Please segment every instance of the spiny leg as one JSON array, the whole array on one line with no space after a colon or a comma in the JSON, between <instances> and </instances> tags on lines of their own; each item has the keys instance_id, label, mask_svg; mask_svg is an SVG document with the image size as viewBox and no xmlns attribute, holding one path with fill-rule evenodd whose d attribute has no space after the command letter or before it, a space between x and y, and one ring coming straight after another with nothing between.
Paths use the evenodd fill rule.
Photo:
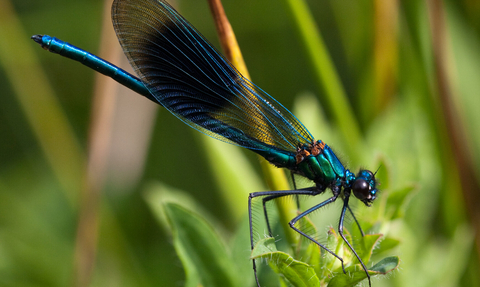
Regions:
<instances>
[{"instance_id":1,"label":"spiny leg","mask_svg":"<svg viewBox=\"0 0 480 287\"><path fill-rule=\"evenodd\" d=\"M359 223L350 207L351 206L347 206L348 209L353 218L361 233L362 237L366 236L365 235Z\"/></svg>"},{"instance_id":2,"label":"spiny leg","mask_svg":"<svg viewBox=\"0 0 480 287\"><path fill-rule=\"evenodd\" d=\"M251 251L254 247L253 234L252 213L251 202L253 198L261 196L266 196L263 201L263 207L264 213L266 217L269 234L272 237L270 226L268 219L268 215L266 211L266 202L273 199L285 196L294 195L309 195L314 196L324 191L314 187L310 188L295 190L273 191L258 192L250 193L248 201L248 207L249 223L250 233ZM252 261L255 278L258 287L261 287L258 279L255 260L254 258Z\"/></svg>"},{"instance_id":3,"label":"spiny leg","mask_svg":"<svg viewBox=\"0 0 480 287\"><path fill-rule=\"evenodd\" d=\"M291 195L295 195L295 196L297 203L297 209L299 209L299 200L298 196L301 195L316 195L323 191L318 192L318 188L314 187L309 187L311 188L307 188L298 190L292 190L296 192L294 193L289 193L285 194L281 190L282 194L276 194L264 197L262 201L264 216L265 217L269 235L271 237L273 237L273 234L271 228L268 214L266 206L266 203L271 200L282 197ZM286 192L290 192L292 191L288 191Z\"/></svg>"},{"instance_id":4,"label":"spiny leg","mask_svg":"<svg viewBox=\"0 0 480 287\"><path fill-rule=\"evenodd\" d=\"M305 216L318 209L329 204L334 202L338 197L340 192L338 188L337 191L334 191L334 195L330 198L315 206L307 210L296 217L289 222L290 227L297 232L303 236L307 238L331 254L338 259L341 263L343 272L346 273L344 266L344 262L342 258L338 256L335 252L332 251L324 245L318 242L317 240L310 236L305 233L294 226L297 222L299 220Z\"/></svg>"},{"instance_id":5,"label":"spiny leg","mask_svg":"<svg viewBox=\"0 0 480 287\"><path fill-rule=\"evenodd\" d=\"M290 172L291 177L293 186L294 191L295 190L297 190L296 182L295 180L294 173L292 172ZM295 198L296 200L297 210L300 210L300 204L298 195L296 195Z\"/></svg>"},{"instance_id":6,"label":"spiny leg","mask_svg":"<svg viewBox=\"0 0 480 287\"><path fill-rule=\"evenodd\" d=\"M344 203L341 214L338 231L343 240L345 241L350 249L354 254L362 266L367 276L369 282L369 286L371 287L371 279L367 268L361 259L359 255L358 255L353 247L346 238L343 233L343 225L345 214L347 209L349 209L352 214L353 216L353 212L350 209L348 205L348 203L350 195L350 190L344 190ZM363 232L362 230L362 234L363 236ZM342 265L343 267L343 263L342 261Z\"/></svg>"},{"instance_id":7,"label":"spiny leg","mask_svg":"<svg viewBox=\"0 0 480 287\"><path fill-rule=\"evenodd\" d=\"M268 196L262 199L262 203L264 215L266 222L268 231L268 235L273 238L273 234L271 228L267 210L266 208L266 204L267 202L276 198L282 197L288 195L271 195L273 196Z\"/></svg>"}]
</instances>

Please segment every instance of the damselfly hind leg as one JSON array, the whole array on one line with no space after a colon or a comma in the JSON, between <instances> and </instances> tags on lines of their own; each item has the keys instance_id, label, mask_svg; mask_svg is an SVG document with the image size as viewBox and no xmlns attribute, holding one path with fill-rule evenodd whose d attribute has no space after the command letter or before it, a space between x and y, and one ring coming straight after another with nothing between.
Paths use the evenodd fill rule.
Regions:
<instances>
[{"instance_id":1,"label":"damselfly hind leg","mask_svg":"<svg viewBox=\"0 0 480 287\"><path fill-rule=\"evenodd\" d=\"M250 193L248 201L248 210L249 220L250 236L251 250L255 249L254 248L254 238L253 240L254 233L253 229L252 208L252 199L258 197L264 197L262 200L262 207L266 222L268 231L270 237L273 237L272 231L266 205L267 202L281 197L295 195L308 195L313 196L317 195L323 191L316 188L309 188L297 190L272 191L258 192ZM255 259L252 259L253 268L257 285L260 287L256 266Z\"/></svg>"}]
</instances>

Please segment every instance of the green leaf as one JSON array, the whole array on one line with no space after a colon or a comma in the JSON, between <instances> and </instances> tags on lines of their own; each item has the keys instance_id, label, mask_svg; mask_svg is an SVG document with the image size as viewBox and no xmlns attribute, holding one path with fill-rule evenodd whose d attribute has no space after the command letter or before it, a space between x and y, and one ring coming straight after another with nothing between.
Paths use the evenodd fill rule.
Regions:
<instances>
[{"instance_id":1,"label":"green leaf","mask_svg":"<svg viewBox=\"0 0 480 287\"><path fill-rule=\"evenodd\" d=\"M387 202L387 207L389 210L389 214L391 214L391 219L403 218L405 214L408 204L415 193L418 189L418 185L410 185L398 190L394 191L390 193Z\"/></svg>"},{"instance_id":2,"label":"green leaf","mask_svg":"<svg viewBox=\"0 0 480 287\"><path fill-rule=\"evenodd\" d=\"M377 244L379 240L383 235L381 234L368 234L354 241L349 231L344 227L344 236L352 245L357 253L365 264L369 262L374 249ZM349 262L358 260L352 251L339 235L335 231L333 228L330 228L328 235L328 246L336 246L334 252L338 255L344 259L345 264L349 265ZM335 270L338 268L333 268L330 264L329 269ZM331 264L339 260L334 260Z\"/></svg>"},{"instance_id":3,"label":"green leaf","mask_svg":"<svg viewBox=\"0 0 480 287\"><path fill-rule=\"evenodd\" d=\"M339 274L334 276L329 282L328 287L347 287L356 285L367 278L366 274L361 265L357 264L358 265L351 266L346 269L347 274ZM399 258L395 256L385 258L368 270L371 277L377 275L384 275L394 270L398 267L399 263Z\"/></svg>"},{"instance_id":4,"label":"green leaf","mask_svg":"<svg viewBox=\"0 0 480 287\"><path fill-rule=\"evenodd\" d=\"M185 286L197 286L200 284L204 286L237 286L238 280L236 280L233 266L231 260L227 254L225 247L213 229L203 218L189 210L175 203L165 202L164 208L173 236L174 246L179 257L183 264L186 275L186 282Z\"/></svg>"},{"instance_id":5,"label":"green leaf","mask_svg":"<svg viewBox=\"0 0 480 287\"><path fill-rule=\"evenodd\" d=\"M365 265L369 262L374 249L379 240L383 235L381 234L366 234L361 240L362 244L361 245L361 250L356 250L364 263Z\"/></svg>"},{"instance_id":6,"label":"green leaf","mask_svg":"<svg viewBox=\"0 0 480 287\"><path fill-rule=\"evenodd\" d=\"M332 251L339 256L343 258L344 253L343 252L344 241L340 237L332 227L330 227L327 236L327 246L332 247L336 247ZM341 262L324 249L322 248L321 250L325 263L324 262L325 268L325 272L328 272L328 270L335 270L341 268Z\"/></svg>"},{"instance_id":7,"label":"green leaf","mask_svg":"<svg viewBox=\"0 0 480 287\"><path fill-rule=\"evenodd\" d=\"M388 251L396 247L400 244L400 240L388 237L379 242L376 249L375 248L375 253L377 254Z\"/></svg>"},{"instance_id":8,"label":"green leaf","mask_svg":"<svg viewBox=\"0 0 480 287\"><path fill-rule=\"evenodd\" d=\"M312 266L300 261L294 259L289 255L283 252L276 251L275 242L274 238L267 238L259 241L252 252L252 259L257 259L261 258L266 259L273 271L284 276L293 286L302 287L311 287L320 286L320 281Z\"/></svg>"},{"instance_id":9,"label":"green leaf","mask_svg":"<svg viewBox=\"0 0 480 287\"><path fill-rule=\"evenodd\" d=\"M328 246L337 246L334 250L335 253L344 259L347 274L344 274L339 260L332 256L324 256L320 265L322 266L326 264L326 268L315 268L319 277L324 278L331 276L330 270L336 271L328 286L354 286L366 278L366 274L361 265L360 264L350 265L354 262L358 262L358 260L350 249L344 242L340 235L336 233L334 229L330 228L328 235ZM344 230L344 234L347 240L354 246L355 250L365 264L369 262L374 249L382 235L383 234L369 234L359 238L354 244L352 237L346 228Z\"/></svg>"},{"instance_id":10,"label":"green leaf","mask_svg":"<svg viewBox=\"0 0 480 287\"><path fill-rule=\"evenodd\" d=\"M307 263L314 268L314 269L316 273L319 278L327 278L328 274L329 273L325 274L324 273L329 271L325 268L325 264L327 261L324 256L323 258L321 255L321 249L318 245L311 243L308 249L309 255L305 261ZM333 258L334 260L337 258Z\"/></svg>"},{"instance_id":11,"label":"green leaf","mask_svg":"<svg viewBox=\"0 0 480 287\"><path fill-rule=\"evenodd\" d=\"M146 187L143 195L154 215L157 220L166 233L171 234L171 230L164 208L166 203L176 203L184 208L193 212L198 215L211 225L216 226L215 232L222 235L227 233L221 227L222 225L203 208L192 196L192 195L180 189L174 188L161 182L151 181Z\"/></svg>"},{"instance_id":12,"label":"green leaf","mask_svg":"<svg viewBox=\"0 0 480 287\"><path fill-rule=\"evenodd\" d=\"M272 253L277 251L277 249L275 244L275 240L273 237L269 237L260 240L256 243L253 250L252 251L251 255L251 259L255 259L260 257L267 253Z\"/></svg>"},{"instance_id":13,"label":"green leaf","mask_svg":"<svg viewBox=\"0 0 480 287\"><path fill-rule=\"evenodd\" d=\"M343 274L343 273L335 275L330 281L328 285L328 287L345 287L354 286L358 284L360 282L367 278L365 271L362 269L360 265L359 264L359 268L354 268L357 270L353 272L348 271L351 268L347 268L347 274Z\"/></svg>"},{"instance_id":14,"label":"green leaf","mask_svg":"<svg viewBox=\"0 0 480 287\"><path fill-rule=\"evenodd\" d=\"M230 254L233 259L233 263L235 267L235 272L240 276L242 276L241 280L242 286L254 286L255 282L255 279L252 267L252 261L249 259L251 254L250 245L250 233L248 216L245 216L244 219L240 223L233 237L228 243ZM260 271L260 267L258 270Z\"/></svg>"},{"instance_id":15,"label":"green leaf","mask_svg":"<svg viewBox=\"0 0 480 287\"><path fill-rule=\"evenodd\" d=\"M388 273L396 269L399 265L399 257L395 256L390 256L392 257L387 257L383 259L380 261L370 269L369 270L369 274L374 275L381 274L383 275Z\"/></svg>"}]
</instances>

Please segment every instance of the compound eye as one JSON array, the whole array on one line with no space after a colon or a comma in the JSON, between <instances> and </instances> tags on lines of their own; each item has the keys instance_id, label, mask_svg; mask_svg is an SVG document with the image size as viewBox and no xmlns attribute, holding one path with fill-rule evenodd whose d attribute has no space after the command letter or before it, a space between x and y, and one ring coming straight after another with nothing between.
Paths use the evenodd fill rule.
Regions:
<instances>
[{"instance_id":1,"label":"compound eye","mask_svg":"<svg viewBox=\"0 0 480 287\"><path fill-rule=\"evenodd\" d=\"M353 192L356 197L362 201L369 198L370 196L370 187L367 181L363 179L357 179L354 183L352 187Z\"/></svg>"}]
</instances>

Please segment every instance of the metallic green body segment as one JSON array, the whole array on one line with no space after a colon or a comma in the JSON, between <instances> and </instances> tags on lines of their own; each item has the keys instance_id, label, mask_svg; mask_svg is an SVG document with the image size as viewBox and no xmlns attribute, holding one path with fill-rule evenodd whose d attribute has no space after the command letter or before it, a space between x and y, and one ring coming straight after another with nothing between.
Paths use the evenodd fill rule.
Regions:
<instances>
[{"instance_id":1,"label":"metallic green body segment","mask_svg":"<svg viewBox=\"0 0 480 287\"><path fill-rule=\"evenodd\" d=\"M297 168L298 168L299 173L303 175L311 180L325 184L331 183L337 177L335 173L327 159L322 155L324 154L320 154L316 156L309 156L299 163Z\"/></svg>"},{"instance_id":2,"label":"metallic green body segment","mask_svg":"<svg viewBox=\"0 0 480 287\"><path fill-rule=\"evenodd\" d=\"M310 156L305 159L304 161L307 163L314 174L315 178L320 178L324 179L325 178L325 174L324 171L320 165L319 162L316 157Z\"/></svg>"},{"instance_id":3,"label":"metallic green body segment","mask_svg":"<svg viewBox=\"0 0 480 287\"><path fill-rule=\"evenodd\" d=\"M304 160L298 164L298 169L299 173L312 180L316 178L317 176L318 168L319 168L317 163L317 168L314 170L312 169L311 160L309 160L314 158L312 157L308 157L308 158Z\"/></svg>"},{"instance_id":4,"label":"metallic green body segment","mask_svg":"<svg viewBox=\"0 0 480 287\"><path fill-rule=\"evenodd\" d=\"M327 144L324 148L323 153L325 157L329 162L331 166L331 167L338 177L345 177L345 168L334 153Z\"/></svg>"},{"instance_id":5,"label":"metallic green body segment","mask_svg":"<svg viewBox=\"0 0 480 287\"><path fill-rule=\"evenodd\" d=\"M315 158L317 163L323 174L324 180L326 182L331 182L337 177L336 174L327 158L326 159L323 153L318 155Z\"/></svg>"},{"instance_id":6,"label":"metallic green body segment","mask_svg":"<svg viewBox=\"0 0 480 287\"><path fill-rule=\"evenodd\" d=\"M276 166L287 168L296 173L305 176L307 178L323 185L329 185L345 177L345 169L338 159L326 144L319 154L315 156L311 155L306 156L302 161L298 163L294 154L281 152L272 147L273 148L266 149L264 143L256 143L264 147L252 151L257 153Z\"/></svg>"}]
</instances>

